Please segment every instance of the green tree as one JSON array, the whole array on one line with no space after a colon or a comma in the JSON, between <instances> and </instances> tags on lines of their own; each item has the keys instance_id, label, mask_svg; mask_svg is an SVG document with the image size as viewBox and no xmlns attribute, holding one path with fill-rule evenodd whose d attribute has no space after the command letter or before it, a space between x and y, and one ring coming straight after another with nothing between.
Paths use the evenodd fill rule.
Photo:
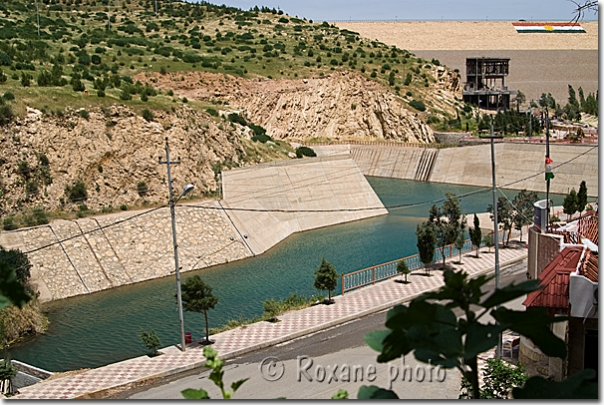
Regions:
<instances>
[{"instance_id":1,"label":"green tree","mask_svg":"<svg viewBox=\"0 0 604 405\"><path fill-rule=\"evenodd\" d=\"M14 249L6 250L4 247L0 246L0 262L5 264L15 271L16 281L23 285L24 285L28 282L31 275L30 271L32 266L26 254L22 253L19 249Z\"/></svg>"},{"instance_id":2,"label":"green tree","mask_svg":"<svg viewBox=\"0 0 604 405\"><path fill-rule=\"evenodd\" d=\"M492 233L484 236L483 241L484 245L488 247L490 254L491 248L494 244Z\"/></svg>"},{"instance_id":3,"label":"green tree","mask_svg":"<svg viewBox=\"0 0 604 405\"><path fill-rule=\"evenodd\" d=\"M485 369L483 373L483 383L480 389L480 397L484 399L511 399L512 389L523 386L528 378L528 376L522 364L515 365L507 363L500 358L488 358ZM462 382L460 399L465 399L469 397L468 393L471 386L469 382L463 377Z\"/></svg>"},{"instance_id":4,"label":"green tree","mask_svg":"<svg viewBox=\"0 0 604 405\"><path fill-rule=\"evenodd\" d=\"M429 222L434 229L436 238L436 243L440 248L443 261L443 269L446 268L446 256L443 249L448 245L455 243L458 237L459 233L463 233L466 225L466 218L462 214L461 208L457 198L454 194L447 192L445 201L440 209L434 205L430 210Z\"/></svg>"},{"instance_id":5,"label":"green tree","mask_svg":"<svg viewBox=\"0 0 604 405\"><path fill-rule=\"evenodd\" d=\"M577 211L580 213L584 211L588 201L587 188L585 181L581 181L579 189L577 196L578 201L577 206Z\"/></svg>"},{"instance_id":6,"label":"green tree","mask_svg":"<svg viewBox=\"0 0 604 405\"><path fill-rule=\"evenodd\" d=\"M16 305L17 307L21 308L31 300L31 296L28 294L26 289L21 282L18 281L15 269L6 262L4 261L0 261L0 309L5 308L12 304Z\"/></svg>"},{"instance_id":7,"label":"green tree","mask_svg":"<svg viewBox=\"0 0 604 405\"><path fill-rule=\"evenodd\" d=\"M476 246L476 257L479 258L479 253L480 247L482 240L482 232L480 227L480 223L479 219L476 214L474 214L473 223L474 227L470 229L469 230L470 237L473 245Z\"/></svg>"},{"instance_id":8,"label":"green tree","mask_svg":"<svg viewBox=\"0 0 604 405\"><path fill-rule=\"evenodd\" d=\"M459 254L459 263L457 264L462 264L462 250L465 244L465 238L463 233L459 233L458 237L455 242L454 245L457 250L458 250Z\"/></svg>"},{"instance_id":9,"label":"green tree","mask_svg":"<svg viewBox=\"0 0 604 405\"><path fill-rule=\"evenodd\" d=\"M323 302L328 304L332 304L335 302L331 298L331 292L334 291L337 285L338 278L338 274L334 266L330 263L324 258L322 258L322 261L319 267L315 270L315 274L314 287L321 290L328 290L328 299Z\"/></svg>"},{"instance_id":10,"label":"green tree","mask_svg":"<svg viewBox=\"0 0 604 405\"><path fill-rule=\"evenodd\" d=\"M87 200L87 193L85 183L81 180L78 179L72 187L66 187L66 193L70 202L81 202Z\"/></svg>"},{"instance_id":11,"label":"green tree","mask_svg":"<svg viewBox=\"0 0 604 405\"><path fill-rule=\"evenodd\" d=\"M13 393L12 380L17 374L18 370L7 357L0 364L0 392L5 393L9 395Z\"/></svg>"},{"instance_id":12,"label":"green tree","mask_svg":"<svg viewBox=\"0 0 604 405\"><path fill-rule=\"evenodd\" d=\"M534 203L538 200L538 196L536 192L523 189L515 196L512 203L515 208L512 221L516 230L520 231L520 241L522 241L522 227L532 224L533 220L534 207Z\"/></svg>"},{"instance_id":13,"label":"green tree","mask_svg":"<svg viewBox=\"0 0 604 405\"><path fill-rule=\"evenodd\" d=\"M424 265L425 270L428 275L430 274L429 268L434 258L436 239L436 237L433 229L429 222L425 222L422 224L417 226L416 232L417 240L417 248L418 246L420 260Z\"/></svg>"},{"instance_id":14,"label":"green tree","mask_svg":"<svg viewBox=\"0 0 604 405\"><path fill-rule=\"evenodd\" d=\"M400 274L404 275L404 282L408 284L408 276L411 272L405 260L400 260L397 264L397 272Z\"/></svg>"},{"instance_id":15,"label":"green tree","mask_svg":"<svg viewBox=\"0 0 604 405\"><path fill-rule=\"evenodd\" d=\"M213 296L212 292L212 288L203 281L200 276L196 275L185 280L184 284L182 286L182 292L183 310L191 312L204 313L206 337L202 344L209 344L213 343L209 338L209 325L207 311L214 308L218 301L218 297Z\"/></svg>"},{"instance_id":16,"label":"green tree","mask_svg":"<svg viewBox=\"0 0 604 405\"><path fill-rule=\"evenodd\" d=\"M514 210L513 206L510 202L506 197L499 197L497 204L498 226L503 229L505 242L504 241L504 246L508 245L511 234L511 231L513 226ZM491 220L494 220L492 203L488 205L487 210L491 215L490 216ZM505 238L505 232L508 232L506 240Z\"/></svg>"},{"instance_id":17,"label":"green tree","mask_svg":"<svg viewBox=\"0 0 604 405\"><path fill-rule=\"evenodd\" d=\"M576 212L577 212L579 202L577 193L576 192L574 187L564 199L563 204L563 212L569 216L569 219L572 219L572 215Z\"/></svg>"},{"instance_id":18,"label":"green tree","mask_svg":"<svg viewBox=\"0 0 604 405\"><path fill-rule=\"evenodd\" d=\"M472 279L463 271L444 270L444 286L433 292L427 292L414 299L407 305L397 305L387 313L386 330L371 331L363 340L378 353L377 362L387 363L412 352L418 361L447 369L457 368L470 384L469 397L480 399L478 355L496 346L499 333L509 329L531 340L547 356L565 359L567 354L565 343L552 332L551 325L567 318L550 316L545 308L535 308L530 311L508 309L503 304L538 289L539 280L531 280L497 289L485 298L484 286L491 278L484 274ZM358 399L398 398L395 392L374 386L359 388ZM543 381L542 377L535 377L528 380L523 389L514 389L514 397L531 394L525 391L531 380ZM495 322L488 322L480 319L486 314L492 316ZM590 395L597 397L597 383ZM589 376L595 375L592 370ZM455 311L461 312L461 317Z\"/></svg>"},{"instance_id":19,"label":"green tree","mask_svg":"<svg viewBox=\"0 0 604 405\"><path fill-rule=\"evenodd\" d=\"M146 347L151 351L150 356L155 356L159 354L157 348L161 346L161 342L159 338L154 330L149 331L141 330L140 333L140 337L142 344Z\"/></svg>"}]
</instances>

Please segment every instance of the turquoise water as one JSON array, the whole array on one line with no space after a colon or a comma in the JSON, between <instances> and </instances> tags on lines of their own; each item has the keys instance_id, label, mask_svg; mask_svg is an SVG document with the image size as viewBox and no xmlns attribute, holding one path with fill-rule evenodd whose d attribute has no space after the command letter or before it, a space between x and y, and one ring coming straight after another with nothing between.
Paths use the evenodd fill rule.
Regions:
<instances>
[{"instance_id":1,"label":"turquoise water","mask_svg":"<svg viewBox=\"0 0 604 405\"><path fill-rule=\"evenodd\" d=\"M207 269L184 273L183 279L198 273L211 286L219 301L214 310L209 312L210 327L224 325L229 319L248 318L261 314L263 300L270 298L282 299L293 293L310 295L318 292L313 288L314 271L324 257L334 265L339 273L346 273L416 253L415 227L427 217L431 203L417 206L407 206L417 203L442 199L447 190L457 195L474 192L480 192L459 200L465 213L484 212L493 199L490 189L379 178L367 178L385 206L406 206L389 210L389 215L295 234L260 256ZM164 346L180 342L174 277L167 277L115 289L49 303L45 307L52 324L46 334L38 336L9 351L12 358L52 371L63 371L80 368L95 367L145 354L146 350L139 341L140 328L156 331ZM194 340L204 334L203 315L185 312L185 331L192 331ZM554 202L559 205L562 197L554 196ZM505 194L512 199L516 191L510 191Z\"/></svg>"}]
</instances>

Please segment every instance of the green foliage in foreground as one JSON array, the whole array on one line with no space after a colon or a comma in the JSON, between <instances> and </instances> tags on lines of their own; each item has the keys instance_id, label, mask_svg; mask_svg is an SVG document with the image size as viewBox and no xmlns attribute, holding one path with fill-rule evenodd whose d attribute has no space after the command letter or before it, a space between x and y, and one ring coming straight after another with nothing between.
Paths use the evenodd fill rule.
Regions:
<instances>
[{"instance_id":1,"label":"green foliage in foreground","mask_svg":"<svg viewBox=\"0 0 604 405\"><path fill-rule=\"evenodd\" d=\"M217 352L210 346L206 346L204 349L204 355L207 359L204 365L205 367L209 367L212 371L209 376L209 380L213 382L221 391L223 399L231 399L233 395L242 384L246 382L249 378L236 381L231 384L231 388L232 392L225 389L223 380L224 376L224 372L222 369L224 365L224 361L219 358ZM187 389L180 392L185 399L191 399L195 400L204 399L211 399L206 391L202 389L194 390L196 389Z\"/></svg>"},{"instance_id":2,"label":"green foliage in foreground","mask_svg":"<svg viewBox=\"0 0 604 405\"><path fill-rule=\"evenodd\" d=\"M398 305L388 312L385 330L371 332L365 336L366 343L379 353L377 361L384 364L412 352L418 361L446 368L457 368L469 383L468 392L470 398L481 399L477 358L479 354L491 349L497 344L498 334L508 329L528 338L547 356L565 358L567 353L565 343L551 331L551 323L565 321L567 317L550 317L545 308L536 308L530 311L517 311L506 308L504 304L537 289L540 280L531 280L517 284L511 284L494 292L484 299L482 288L492 278L484 275L472 279L463 271L444 270L445 285L436 291L425 293L411 301L408 306ZM590 377L584 375L580 377L573 376L561 383L549 382L551 395L558 391L557 387L570 387L563 394L565 398L572 398L578 395L592 395L592 386L585 379ZM358 399L397 398L396 393L374 386L364 386L359 390ZM513 389L514 398L536 397L536 386L541 390L543 383L538 379L530 378L523 388ZM481 323L480 318L489 313L497 323ZM464 316L458 318L453 310L460 310ZM569 385L568 379L578 379L578 383Z\"/></svg>"}]
</instances>

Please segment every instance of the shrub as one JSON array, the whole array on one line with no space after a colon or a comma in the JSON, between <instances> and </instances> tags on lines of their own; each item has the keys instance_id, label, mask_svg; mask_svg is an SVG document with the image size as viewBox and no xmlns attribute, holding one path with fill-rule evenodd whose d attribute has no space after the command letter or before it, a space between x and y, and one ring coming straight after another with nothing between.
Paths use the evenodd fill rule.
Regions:
<instances>
[{"instance_id":1,"label":"shrub","mask_svg":"<svg viewBox=\"0 0 604 405\"><path fill-rule=\"evenodd\" d=\"M40 207L35 207L32 212L34 219L36 225L41 225L48 224L49 222L48 216L44 209Z\"/></svg>"},{"instance_id":2,"label":"shrub","mask_svg":"<svg viewBox=\"0 0 604 405\"><path fill-rule=\"evenodd\" d=\"M150 122L154 121L154 116L153 112L147 109L143 109L142 112L142 116L146 121Z\"/></svg>"},{"instance_id":3,"label":"shrub","mask_svg":"<svg viewBox=\"0 0 604 405\"><path fill-rule=\"evenodd\" d=\"M316 154L314 150L308 147L304 146L301 146L296 149L296 155L299 159L305 156L310 157L316 157Z\"/></svg>"},{"instance_id":4,"label":"shrub","mask_svg":"<svg viewBox=\"0 0 604 405\"><path fill-rule=\"evenodd\" d=\"M139 181L137 184L137 192L141 197L145 196L148 192L148 187L145 181Z\"/></svg>"},{"instance_id":5,"label":"shrub","mask_svg":"<svg viewBox=\"0 0 604 405\"><path fill-rule=\"evenodd\" d=\"M26 182L26 193L28 197L37 195L39 190L38 182L33 179Z\"/></svg>"},{"instance_id":6,"label":"shrub","mask_svg":"<svg viewBox=\"0 0 604 405\"><path fill-rule=\"evenodd\" d=\"M419 111L423 111L422 112L426 110L426 106L425 105L422 101L418 100L413 100L408 104Z\"/></svg>"},{"instance_id":7,"label":"shrub","mask_svg":"<svg viewBox=\"0 0 604 405\"><path fill-rule=\"evenodd\" d=\"M87 198L87 191L84 182L78 179L72 187L66 187L66 193L70 202L74 202L85 201Z\"/></svg>"},{"instance_id":8,"label":"shrub","mask_svg":"<svg viewBox=\"0 0 604 405\"><path fill-rule=\"evenodd\" d=\"M3 229L7 231L17 229L17 226L14 221L14 216L8 216L3 219Z\"/></svg>"},{"instance_id":9,"label":"shrub","mask_svg":"<svg viewBox=\"0 0 604 405\"><path fill-rule=\"evenodd\" d=\"M0 107L0 125L5 125L11 122L14 118L14 114L11 106L6 104L1 104Z\"/></svg>"},{"instance_id":10,"label":"shrub","mask_svg":"<svg viewBox=\"0 0 604 405\"><path fill-rule=\"evenodd\" d=\"M83 109L82 109L78 111L78 115L83 118L87 120L89 119L89 114L87 110Z\"/></svg>"},{"instance_id":11,"label":"shrub","mask_svg":"<svg viewBox=\"0 0 604 405\"><path fill-rule=\"evenodd\" d=\"M207 107L209 108L206 108L206 112L212 116L218 117L219 115L218 111L215 109L211 107Z\"/></svg>"},{"instance_id":12,"label":"shrub","mask_svg":"<svg viewBox=\"0 0 604 405\"><path fill-rule=\"evenodd\" d=\"M127 211L128 210L128 206L125 204L121 204L119 208L119 209L123 211Z\"/></svg>"},{"instance_id":13,"label":"shrub","mask_svg":"<svg viewBox=\"0 0 604 405\"><path fill-rule=\"evenodd\" d=\"M97 92L97 96L100 97L105 97L105 95L106 95L104 90L98 90Z\"/></svg>"},{"instance_id":14,"label":"shrub","mask_svg":"<svg viewBox=\"0 0 604 405\"><path fill-rule=\"evenodd\" d=\"M234 123L237 123L243 126L247 126L247 123L245 119L236 113L232 113L228 115L229 122L230 121Z\"/></svg>"},{"instance_id":15,"label":"shrub","mask_svg":"<svg viewBox=\"0 0 604 405\"><path fill-rule=\"evenodd\" d=\"M148 356L155 356L159 354L157 348L161 346L161 342L159 338L154 330L149 331L141 330L140 332L140 336L142 344L152 352Z\"/></svg>"},{"instance_id":16,"label":"shrub","mask_svg":"<svg viewBox=\"0 0 604 405\"><path fill-rule=\"evenodd\" d=\"M13 93L9 91L6 91L2 97L5 101L14 101L15 99L15 97Z\"/></svg>"}]
</instances>

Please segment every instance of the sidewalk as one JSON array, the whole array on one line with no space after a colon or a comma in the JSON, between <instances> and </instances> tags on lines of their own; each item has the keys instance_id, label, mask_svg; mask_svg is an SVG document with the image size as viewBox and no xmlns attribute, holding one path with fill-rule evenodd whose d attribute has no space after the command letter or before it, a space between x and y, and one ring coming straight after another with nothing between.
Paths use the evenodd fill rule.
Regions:
<instances>
[{"instance_id":1,"label":"sidewalk","mask_svg":"<svg viewBox=\"0 0 604 405\"><path fill-rule=\"evenodd\" d=\"M432 277L426 277L421 270L409 275L410 284L405 284L387 280L335 297L336 305L318 305L297 311L292 311L280 316L278 323L260 322L224 332L210 337L216 342L213 346L224 360L302 336L382 310L412 299L422 293L438 288L443 285L441 271L432 270ZM18 399L75 399L132 383L174 374L202 366L205 362L203 347L196 343L189 345L183 354L175 345L159 350L164 354L153 358L143 356L108 365L77 374L38 383L20 390L20 394L12 397ZM487 253L483 247L479 260L472 251L464 255L461 267L473 277L494 270L494 253ZM527 255L526 248L500 249L500 267L502 271L506 268L522 262ZM458 257L456 256L447 262L453 266Z\"/></svg>"}]
</instances>

